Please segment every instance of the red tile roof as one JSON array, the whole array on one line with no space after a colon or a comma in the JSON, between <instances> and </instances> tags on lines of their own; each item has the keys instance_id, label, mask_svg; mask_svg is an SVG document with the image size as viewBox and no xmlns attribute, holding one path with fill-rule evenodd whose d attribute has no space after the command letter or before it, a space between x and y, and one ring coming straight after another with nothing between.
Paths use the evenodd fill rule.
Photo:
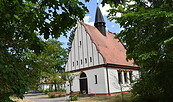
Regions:
<instances>
[{"instance_id":1,"label":"red tile roof","mask_svg":"<svg viewBox=\"0 0 173 102\"><path fill-rule=\"evenodd\" d=\"M106 64L114 64L130 66L137 66L133 64L134 61L133 60L127 61L126 58L126 50L123 45L119 40L114 38L116 35L108 32L107 31L106 36L104 36L99 32L97 28L90 25L86 24L82 22L80 22L84 27L86 31L89 35L92 41L96 46L96 47L99 52L103 57L105 65Z\"/></svg>"}]
</instances>

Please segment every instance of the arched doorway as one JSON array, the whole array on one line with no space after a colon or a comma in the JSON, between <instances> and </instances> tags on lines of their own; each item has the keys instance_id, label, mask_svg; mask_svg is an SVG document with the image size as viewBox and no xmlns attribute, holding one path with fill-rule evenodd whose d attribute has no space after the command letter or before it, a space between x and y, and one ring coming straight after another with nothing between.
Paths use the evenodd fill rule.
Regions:
<instances>
[{"instance_id":1,"label":"arched doorway","mask_svg":"<svg viewBox=\"0 0 173 102\"><path fill-rule=\"evenodd\" d=\"M87 77L85 73L83 71L80 76L80 93L83 94L88 94L88 90Z\"/></svg>"}]
</instances>

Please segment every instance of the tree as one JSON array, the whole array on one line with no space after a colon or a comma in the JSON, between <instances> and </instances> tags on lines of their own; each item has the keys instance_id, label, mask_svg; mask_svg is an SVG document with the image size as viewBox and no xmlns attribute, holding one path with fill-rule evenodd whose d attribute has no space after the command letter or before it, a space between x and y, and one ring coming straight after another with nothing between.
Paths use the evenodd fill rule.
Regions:
<instances>
[{"instance_id":1,"label":"tree","mask_svg":"<svg viewBox=\"0 0 173 102\"><path fill-rule=\"evenodd\" d=\"M32 61L35 63L30 63L30 65L28 65L28 67L34 69L35 72L32 73L38 75L36 76L35 76L34 80L38 82L35 83L38 84L40 82L40 78L43 79L45 79L49 81L53 84L55 85L55 91L57 91L57 84L61 84L59 83L62 82L61 78L59 78L61 72L64 72L64 68L67 58L67 53L66 49L62 48L62 43L58 41L54 40L49 40L44 42L45 44L44 49L40 54L36 54L29 50L26 54L27 58L28 56L28 61ZM34 85L36 84L31 84Z\"/></svg>"},{"instance_id":2,"label":"tree","mask_svg":"<svg viewBox=\"0 0 173 102\"><path fill-rule=\"evenodd\" d=\"M60 42L55 40L47 40L49 41L45 41L45 45L44 49L40 54L33 58L37 60L34 61L40 66L38 67L43 67L41 68L45 67L43 68L47 70L42 70L47 72L50 73L51 73L53 72L49 69L53 69L53 71L58 72L62 72L64 71L63 66L64 68L67 58L67 52L65 48L62 48L63 43ZM34 59L32 58L31 58L32 60Z\"/></svg>"},{"instance_id":3,"label":"tree","mask_svg":"<svg viewBox=\"0 0 173 102\"><path fill-rule=\"evenodd\" d=\"M46 77L47 81L48 81L55 86L55 90L53 91L58 91L59 88L60 90L60 85L65 84L65 80L64 80L60 77L62 76L61 73L55 72L51 72L53 73L46 73L46 75L47 79Z\"/></svg>"},{"instance_id":4,"label":"tree","mask_svg":"<svg viewBox=\"0 0 173 102\"><path fill-rule=\"evenodd\" d=\"M127 50L127 59L134 59L135 63L141 67L141 77L139 81L133 86L133 91L136 96L144 101L167 101L171 99L173 92L173 81L172 77L173 69L173 50L172 52L173 46L173 8L173 0L134 0L133 4L128 2L132 0L127 0L127 3L122 5L120 4L117 6L109 0L111 2L107 2L111 5L112 9L109 10L109 19L115 21L120 24L123 29L117 37L121 38L124 43ZM116 17L117 12L123 15L120 17Z\"/></svg>"},{"instance_id":5,"label":"tree","mask_svg":"<svg viewBox=\"0 0 173 102\"><path fill-rule=\"evenodd\" d=\"M36 32L40 35L43 35L46 40L50 36L58 38L61 35L66 35L66 31L72 28L77 21L82 19L87 11L87 9L82 2L80 2L77 0L20 0L2 0L0 3L0 50L1 48L0 55L0 101L9 101L9 96L14 94L18 97L22 98L23 94L26 90L31 78L29 74L31 69L26 66L28 63L27 59L23 55L28 49L38 54L43 48L43 44L40 40L35 32ZM36 63L31 61L30 63ZM87 1L89 0L84 0Z\"/></svg>"},{"instance_id":6,"label":"tree","mask_svg":"<svg viewBox=\"0 0 173 102\"><path fill-rule=\"evenodd\" d=\"M68 72L64 72L66 73L62 73L62 79L63 79L69 83L70 89L70 99L72 102L72 92L73 94L72 88L72 84L74 79L77 75L76 74L72 74Z\"/></svg>"},{"instance_id":7,"label":"tree","mask_svg":"<svg viewBox=\"0 0 173 102\"><path fill-rule=\"evenodd\" d=\"M104 7L105 3L110 4L112 7L114 4L115 7L119 5L119 4L123 4L128 0L102 0L102 3Z\"/></svg>"},{"instance_id":8,"label":"tree","mask_svg":"<svg viewBox=\"0 0 173 102\"><path fill-rule=\"evenodd\" d=\"M72 43L74 38L75 33L74 32L76 28L74 28L71 32L70 34L68 44L67 42L68 48L68 54L70 52L72 47Z\"/></svg>"}]
</instances>

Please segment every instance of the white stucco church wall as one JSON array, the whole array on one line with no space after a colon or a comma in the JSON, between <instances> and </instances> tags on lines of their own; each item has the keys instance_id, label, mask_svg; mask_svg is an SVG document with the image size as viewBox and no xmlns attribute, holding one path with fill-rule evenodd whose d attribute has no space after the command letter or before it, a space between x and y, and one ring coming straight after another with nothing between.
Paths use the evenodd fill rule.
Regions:
<instances>
[{"instance_id":1,"label":"white stucco church wall","mask_svg":"<svg viewBox=\"0 0 173 102\"><path fill-rule=\"evenodd\" d=\"M86 94L99 95L110 95L123 91L123 92L128 91L131 89L130 83L131 85L130 80L134 80L139 77L139 67L137 66L132 66L131 62L126 62L125 57L125 51L121 51L126 49L122 48L123 45L121 44L118 45L120 49L118 54L120 54L118 58L120 58L117 62L119 64L116 64L115 60L110 59L112 58L106 59L108 58L107 56L114 58L112 59L116 58L111 56L115 56L114 51L110 51L110 47L109 50L105 50L109 45L114 47L113 50L117 49L114 46L114 42L108 42L108 44L105 44L107 39L108 39L106 35L102 35L97 29L97 28L86 25L84 27L84 23L78 22L76 27L71 49L69 53L68 60L65 69L66 72L71 72L69 73L79 75L73 80L72 87L72 91L77 93L84 94L84 92L82 91L86 91L85 95ZM66 85L67 94L71 93L70 92L70 87L68 82ZM96 34L97 35L99 35L99 39L104 41L98 41ZM105 51L110 52L109 55L105 55ZM95 42L94 40L93 42L93 36L90 35L93 34L95 38L94 37ZM113 62L109 63L105 61ZM118 41L115 43L119 43L119 41ZM104 44L103 46L99 44ZM123 55L123 58L120 57ZM123 65L123 64L127 64L128 65ZM110 36L109 34L109 38L110 40ZM122 62L122 66L121 64L120 62ZM104 22L100 22L103 23L104 25ZM114 37L111 38L114 39ZM88 28L85 27L87 26Z\"/></svg>"},{"instance_id":2,"label":"white stucco church wall","mask_svg":"<svg viewBox=\"0 0 173 102\"><path fill-rule=\"evenodd\" d=\"M132 80L140 79L139 78L139 71L137 70L132 70L124 69L123 70L122 72L121 70L122 76L122 84L119 84L118 71L123 69L120 69L122 68L115 68L117 69L113 68L108 68L109 79L110 93L113 93L120 92L122 87L122 91L126 91L130 91L131 87L130 77L130 73L132 73ZM125 82L125 78L124 73L127 73L127 82Z\"/></svg>"},{"instance_id":3,"label":"white stucco church wall","mask_svg":"<svg viewBox=\"0 0 173 102\"><path fill-rule=\"evenodd\" d=\"M78 69L80 69L96 65L104 64L103 58L101 54L97 51L95 44L92 42L90 37L86 32L84 28L81 23L78 22L77 27L75 33L74 39L72 43L72 47L70 52L69 53L68 61L66 65L66 69L64 70L69 71L70 71Z\"/></svg>"}]
</instances>

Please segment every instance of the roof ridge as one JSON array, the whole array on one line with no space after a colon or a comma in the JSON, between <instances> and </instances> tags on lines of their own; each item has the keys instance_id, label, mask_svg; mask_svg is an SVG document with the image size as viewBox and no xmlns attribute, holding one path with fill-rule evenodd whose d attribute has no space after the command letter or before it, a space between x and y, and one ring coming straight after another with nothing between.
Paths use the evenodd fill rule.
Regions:
<instances>
[{"instance_id":1,"label":"roof ridge","mask_svg":"<svg viewBox=\"0 0 173 102\"><path fill-rule=\"evenodd\" d=\"M127 61L126 58L126 50L120 39L115 39L114 37L118 35L115 33L107 32L107 36L103 36L102 33L101 35L98 29L95 29L97 28L93 26L82 22L79 23L84 27L84 28L88 35L89 35L92 42L93 43L94 43L98 52L102 55L104 62L105 63L110 63L120 65L135 66L134 63L133 65L134 60L131 60Z\"/></svg>"}]
</instances>

